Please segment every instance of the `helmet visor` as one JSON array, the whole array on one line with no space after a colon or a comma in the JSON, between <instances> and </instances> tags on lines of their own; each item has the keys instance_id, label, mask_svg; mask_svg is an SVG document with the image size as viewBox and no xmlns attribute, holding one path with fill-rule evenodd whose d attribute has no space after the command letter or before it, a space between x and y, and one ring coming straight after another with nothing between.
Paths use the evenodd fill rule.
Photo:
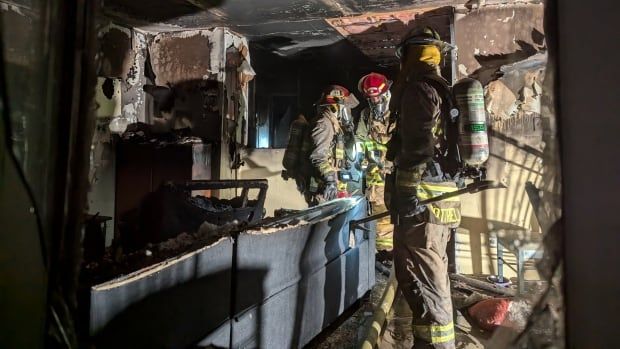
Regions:
<instances>
[{"instance_id":1,"label":"helmet visor","mask_svg":"<svg viewBox=\"0 0 620 349\"><path fill-rule=\"evenodd\" d=\"M358 106L359 104L359 102L353 93L350 94L344 98L344 104L346 108L348 108L352 109Z\"/></svg>"}]
</instances>

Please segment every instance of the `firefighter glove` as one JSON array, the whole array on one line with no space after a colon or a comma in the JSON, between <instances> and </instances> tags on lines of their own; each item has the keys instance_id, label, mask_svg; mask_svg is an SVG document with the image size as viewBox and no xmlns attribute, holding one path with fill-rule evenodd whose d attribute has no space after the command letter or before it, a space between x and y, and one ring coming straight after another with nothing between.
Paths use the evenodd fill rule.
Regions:
<instances>
[{"instance_id":1,"label":"firefighter glove","mask_svg":"<svg viewBox=\"0 0 620 349\"><path fill-rule=\"evenodd\" d=\"M325 201L329 201L333 200L337 198L338 194L337 182L336 181L332 181L330 182L326 182L325 184L325 188L323 194Z\"/></svg>"}]
</instances>

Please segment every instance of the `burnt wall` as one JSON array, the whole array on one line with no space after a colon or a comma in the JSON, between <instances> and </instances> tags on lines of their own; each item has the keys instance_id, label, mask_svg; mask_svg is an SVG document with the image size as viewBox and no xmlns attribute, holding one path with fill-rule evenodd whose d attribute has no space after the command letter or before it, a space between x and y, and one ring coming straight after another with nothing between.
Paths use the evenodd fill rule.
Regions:
<instances>
[{"instance_id":1,"label":"burnt wall","mask_svg":"<svg viewBox=\"0 0 620 349\"><path fill-rule=\"evenodd\" d=\"M151 61L155 78L155 83L162 86L173 85L193 80L202 79L204 75L208 76L211 69L210 62L211 43L208 34L200 32L180 35L170 34L162 34L155 37L150 47Z\"/></svg>"},{"instance_id":2,"label":"burnt wall","mask_svg":"<svg viewBox=\"0 0 620 349\"><path fill-rule=\"evenodd\" d=\"M458 46L457 75L459 79L465 76L473 76L486 79L484 73L488 71L492 72L502 65L522 60L545 48L543 22L543 5L489 6L463 13L457 13L455 20L455 39Z\"/></svg>"},{"instance_id":3,"label":"burnt wall","mask_svg":"<svg viewBox=\"0 0 620 349\"><path fill-rule=\"evenodd\" d=\"M120 78L124 77L128 74L136 53L132 49L131 30L120 26L114 26L109 24L99 32L99 41L100 65L98 75L108 77L116 77Z\"/></svg>"},{"instance_id":4,"label":"burnt wall","mask_svg":"<svg viewBox=\"0 0 620 349\"><path fill-rule=\"evenodd\" d=\"M120 78L121 82L122 116L126 118L131 122L148 122L149 118L148 111L148 99L142 87L147 81L144 73L147 54L147 34L108 22L101 25L98 34L99 67L97 73L99 77Z\"/></svg>"},{"instance_id":5,"label":"burnt wall","mask_svg":"<svg viewBox=\"0 0 620 349\"><path fill-rule=\"evenodd\" d=\"M489 130L490 157L486 164L489 179L501 181L507 185L507 189L489 191L463 198L463 228L456 240L470 248L457 251L459 271L466 273L496 273L495 255L496 247L489 233L506 226L519 227L537 232L540 228L525 190L526 183L530 182L540 188L545 186L543 171L543 129L541 119L541 109L542 89L547 58L543 23L543 5L488 5L477 9L457 11L455 19L455 36L458 49L458 58L456 64L458 78L471 76L481 81L485 90L485 100ZM509 277L514 274L506 269Z\"/></svg>"}]
</instances>

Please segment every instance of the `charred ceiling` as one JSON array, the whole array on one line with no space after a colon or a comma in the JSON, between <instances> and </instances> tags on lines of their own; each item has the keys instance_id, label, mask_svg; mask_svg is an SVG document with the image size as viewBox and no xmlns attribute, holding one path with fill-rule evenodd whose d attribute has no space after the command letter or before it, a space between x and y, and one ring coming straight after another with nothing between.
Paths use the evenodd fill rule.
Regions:
<instances>
[{"instance_id":1,"label":"charred ceiling","mask_svg":"<svg viewBox=\"0 0 620 349\"><path fill-rule=\"evenodd\" d=\"M351 24L357 25L358 29L352 42L355 46L376 45L375 35L395 32L391 37L399 39L403 28L407 28L409 17L419 14L420 10L463 3L466 1L428 0L265 0L258 1L230 0L105 0L105 12L107 16L122 24L153 32L171 31L222 26L228 27L246 37L259 48L271 51L282 56L294 56L312 47L327 46L334 44L348 36L348 31ZM376 60L385 60L386 52L372 52L366 47L361 47L361 51ZM365 39L359 29L360 23L365 23L369 37ZM400 12L400 15L392 16L393 12Z\"/></svg>"},{"instance_id":2,"label":"charred ceiling","mask_svg":"<svg viewBox=\"0 0 620 349\"><path fill-rule=\"evenodd\" d=\"M453 7L446 6L437 8L423 8L397 11L386 13L370 13L362 15L327 19L328 23L357 47L367 56L372 58L374 62L382 66L393 66L399 64L394 54L395 48L402 40L403 36L411 30L414 25L429 25L436 29L442 37L449 41L451 37L450 25L453 14Z\"/></svg>"},{"instance_id":3,"label":"charred ceiling","mask_svg":"<svg viewBox=\"0 0 620 349\"><path fill-rule=\"evenodd\" d=\"M466 1L428 0L274 0L247 1L240 0L105 0L105 6L106 12L128 20L146 23L157 23L163 26L190 28L202 28L212 26L229 26L253 33L255 27L278 23L282 24L279 31L288 32L287 24L298 22L305 22L337 17L361 15L367 13L390 12L416 8L458 4Z\"/></svg>"}]
</instances>

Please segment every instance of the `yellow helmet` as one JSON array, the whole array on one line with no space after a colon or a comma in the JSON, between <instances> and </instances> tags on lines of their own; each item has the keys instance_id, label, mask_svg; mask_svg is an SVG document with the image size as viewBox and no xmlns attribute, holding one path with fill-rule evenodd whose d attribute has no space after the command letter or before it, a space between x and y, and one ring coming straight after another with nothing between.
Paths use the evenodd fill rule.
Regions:
<instances>
[{"instance_id":1,"label":"yellow helmet","mask_svg":"<svg viewBox=\"0 0 620 349\"><path fill-rule=\"evenodd\" d=\"M438 32L429 26L419 27L415 28L408 33L400 44L396 47L396 56L402 59L406 47L410 45L434 45L438 47L442 53L447 52L456 48L457 47L442 40Z\"/></svg>"}]
</instances>

